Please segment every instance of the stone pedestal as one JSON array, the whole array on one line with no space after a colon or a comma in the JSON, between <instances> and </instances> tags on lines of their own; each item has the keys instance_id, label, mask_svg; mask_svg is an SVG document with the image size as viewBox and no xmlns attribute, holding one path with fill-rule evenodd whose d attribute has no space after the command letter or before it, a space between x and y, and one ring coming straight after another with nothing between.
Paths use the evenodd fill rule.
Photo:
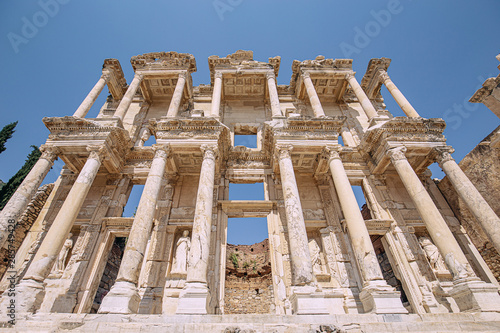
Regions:
<instances>
[{"instance_id":1,"label":"stone pedestal","mask_svg":"<svg viewBox=\"0 0 500 333\"><path fill-rule=\"evenodd\" d=\"M291 292L290 301L292 305L293 313L300 315L322 315L329 314L328 305L325 296L322 292L317 291L317 288L313 286L291 286Z\"/></svg>"},{"instance_id":2,"label":"stone pedestal","mask_svg":"<svg viewBox=\"0 0 500 333\"><path fill-rule=\"evenodd\" d=\"M476 278L477 279L459 279L454 281L453 287L449 292L450 296L455 300L461 312L500 312L500 297L498 293L498 287L492 284L483 282Z\"/></svg>"},{"instance_id":3,"label":"stone pedestal","mask_svg":"<svg viewBox=\"0 0 500 333\"><path fill-rule=\"evenodd\" d=\"M207 314L207 302L209 295L209 291L207 287L206 283L192 283L186 283L186 287L180 292L178 304L176 314Z\"/></svg>"},{"instance_id":4,"label":"stone pedestal","mask_svg":"<svg viewBox=\"0 0 500 333\"><path fill-rule=\"evenodd\" d=\"M400 298L400 293L396 291L393 287L388 285L385 281L372 281L364 286L359 296L366 313L387 314L405 314L409 312L403 307Z\"/></svg>"},{"instance_id":5,"label":"stone pedestal","mask_svg":"<svg viewBox=\"0 0 500 333\"><path fill-rule=\"evenodd\" d=\"M138 294L136 285L134 283L126 281L117 281L112 288L112 295L111 291L104 298L101 305L99 309L99 313L112 313L129 314L136 313L139 306L141 300L139 294Z\"/></svg>"}]
</instances>

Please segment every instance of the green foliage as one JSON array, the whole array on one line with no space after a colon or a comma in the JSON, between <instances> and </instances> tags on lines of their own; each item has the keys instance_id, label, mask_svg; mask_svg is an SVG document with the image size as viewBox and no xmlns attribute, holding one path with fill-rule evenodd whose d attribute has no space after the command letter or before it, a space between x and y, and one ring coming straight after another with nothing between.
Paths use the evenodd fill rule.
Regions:
<instances>
[{"instance_id":1,"label":"green foliage","mask_svg":"<svg viewBox=\"0 0 500 333\"><path fill-rule=\"evenodd\" d=\"M257 269L257 264L256 260L252 260L251 262L253 267L252 266L253 271L256 271Z\"/></svg>"},{"instance_id":2,"label":"green foliage","mask_svg":"<svg viewBox=\"0 0 500 333\"><path fill-rule=\"evenodd\" d=\"M243 268L245 269L249 267L251 265L249 263L245 261L243 264Z\"/></svg>"},{"instance_id":3,"label":"green foliage","mask_svg":"<svg viewBox=\"0 0 500 333\"><path fill-rule=\"evenodd\" d=\"M5 145L5 144L9 138L10 139L15 131L16 130L14 130L18 122L17 121L4 126L3 128L0 132L0 153L6 150Z\"/></svg>"},{"instance_id":4,"label":"green foliage","mask_svg":"<svg viewBox=\"0 0 500 333\"><path fill-rule=\"evenodd\" d=\"M12 177L9 180L0 190L0 209L4 208L8 201L15 192L24 179L28 174L38 160L41 155L41 153L36 146L32 145L32 150L28 156L25 163L19 171Z\"/></svg>"},{"instance_id":5,"label":"green foliage","mask_svg":"<svg viewBox=\"0 0 500 333\"><path fill-rule=\"evenodd\" d=\"M233 253L230 255L230 259L233 264L235 268L238 268L238 255L237 253Z\"/></svg>"}]
</instances>

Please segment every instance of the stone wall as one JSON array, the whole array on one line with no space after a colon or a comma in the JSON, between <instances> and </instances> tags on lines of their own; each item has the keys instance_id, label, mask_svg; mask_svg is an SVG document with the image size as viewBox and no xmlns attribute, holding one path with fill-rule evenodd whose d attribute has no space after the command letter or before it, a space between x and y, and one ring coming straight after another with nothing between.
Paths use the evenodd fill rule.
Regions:
<instances>
[{"instance_id":1,"label":"stone wall","mask_svg":"<svg viewBox=\"0 0 500 333\"><path fill-rule=\"evenodd\" d=\"M117 237L114 242L112 247L99 285L90 313L97 313L103 298L109 291L111 287L114 284L117 277L120 265L123 255L126 242L124 237Z\"/></svg>"},{"instance_id":2,"label":"stone wall","mask_svg":"<svg viewBox=\"0 0 500 333\"><path fill-rule=\"evenodd\" d=\"M460 161L459 165L464 172L498 216L500 213L500 178L500 146L498 143L500 139L500 126L484 139L467 155ZM438 183L438 187L443 194L454 213L460 221L470 237L473 243L499 282L500 280L500 256L496 250L489 241L485 233L479 223L472 215L451 184L447 176Z\"/></svg>"},{"instance_id":3,"label":"stone wall","mask_svg":"<svg viewBox=\"0 0 500 333\"><path fill-rule=\"evenodd\" d=\"M28 205L25 211L21 216L14 232L15 240L11 245L13 245L15 249L19 249L28 232L36 220L46 201L54 187L54 184L45 184L39 188ZM8 241L1 250L0 248L0 276L3 276L7 269L7 265L9 261L7 248L10 244Z\"/></svg>"},{"instance_id":4,"label":"stone wall","mask_svg":"<svg viewBox=\"0 0 500 333\"><path fill-rule=\"evenodd\" d=\"M272 282L271 267L269 252L269 241L267 239L262 242L251 245L227 245L224 309L224 314L261 314L274 313L274 294Z\"/></svg>"}]
</instances>

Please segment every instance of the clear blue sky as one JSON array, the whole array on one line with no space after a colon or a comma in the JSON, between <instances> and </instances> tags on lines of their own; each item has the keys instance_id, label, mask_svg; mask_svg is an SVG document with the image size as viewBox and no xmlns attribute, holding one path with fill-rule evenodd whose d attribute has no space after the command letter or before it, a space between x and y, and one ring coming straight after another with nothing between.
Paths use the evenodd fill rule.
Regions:
<instances>
[{"instance_id":1,"label":"clear blue sky","mask_svg":"<svg viewBox=\"0 0 500 333\"><path fill-rule=\"evenodd\" d=\"M4 0L0 2L0 55L3 78L0 82L1 119L0 126L19 120L15 136L7 143L7 150L0 155L0 179L6 181L22 166L32 144L41 145L49 134L41 120L42 116L71 116L98 79L104 58L119 58L129 83L133 75L129 60L131 56L154 51L174 51L191 53L196 57L198 70L193 76L195 85L209 83L207 57L211 55L224 56L239 49L254 50L254 59L266 61L268 57L280 55L282 60L278 84L289 84L292 60L313 59L320 54L330 58L353 58L358 80L362 77L370 58L385 57L393 59L388 73L423 118L443 118L449 123L444 135L456 150L454 157L459 161L482 139L500 124L499 119L483 105L471 104L467 101L485 79L498 74L496 55L500 52L500 4L499 0L415 1L340 1L248 0L132 1L58 0L24 1ZM389 111L396 115L403 115L386 90L384 94ZM62 166L62 162L57 162L46 182L55 180ZM88 116L95 116L106 95L105 91ZM432 168L435 177L443 177L438 166Z\"/></svg>"}]
</instances>

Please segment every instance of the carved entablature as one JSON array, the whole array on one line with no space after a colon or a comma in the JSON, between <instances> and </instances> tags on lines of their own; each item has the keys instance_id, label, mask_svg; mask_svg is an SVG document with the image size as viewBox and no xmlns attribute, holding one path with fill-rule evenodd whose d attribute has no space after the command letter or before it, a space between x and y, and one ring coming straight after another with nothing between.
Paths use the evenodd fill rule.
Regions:
<instances>
[{"instance_id":1,"label":"carved entablature","mask_svg":"<svg viewBox=\"0 0 500 333\"><path fill-rule=\"evenodd\" d=\"M392 148L403 146L407 148L407 155L408 160L418 174L434 162L433 148L446 146L446 140L443 134L445 123L442 119L436 118L427 119L419 118L396 117L374 128L367 130L359 147L361 153L367 157L368 164L373 174L382 174L389 166L391 168L390 159L386 152Z\"/></svg>"},{"instance_id":2,"label":"carved entablature","mask_svg":"<svg viewBox=\"0 0 500 333\"><path fill-rule=\"evenodd\" d=\"M384 102L381 93L380 95L380 90L382 86L382 82L380 78L380 71L387 71L388 68L391 62L391 59L385 58L374 58L370 60L368 65L367 70L361 81L360 85L367 95L369 99L375 99L380 102Z\"/></svg>"},{"instance_id":3,"label":"carved entablature","mask_svg":"<svg viewBox=\"0 0 500 333\"><path fill-rule=\"evenodd\" d=\"M262 169L270 167L269 155L262 151L256 151L253 149L242 146L238 146L234 147L231 147L229 151L228 158L227 167L230 168L257 169Z\"/></svg>"},{"instance_id":4,"label":"carved entablature","mask_svg":"<svg viewBox=\"0 0 500 333\"><path fill-rule=\"evenodd\" d=\"M290 83L290 88L299 99L308 99L305 83L304 85L305 76L309 76L313 84L317 94L325 101L332 101L336 102L342 99L347 87L347 82L345 79L345 75L352 72L352 59L327 59L323 56L319 56L312 60L308 60L302 61L294 60L292 66L292 75Z\"/></svg>"},{"instance_id":5,"label":"carved entablature","mask_svg":"<svg viewBox=\"0 0 500 333\"><path fill-rule=\"evenodd\" d=\"M499 75L495 78L490 78L486 79L481 88L477 90L474 94L469 100L469 102L474 103L484 103L485 99L486 98L491 95L494 89L500 85L500 75Z\"/></svg>"},{"instance_id":6,"label":"carved entablature","mask_svg":"<svg viewBox=\"0 0 500 333\"><path fill-rule=\"evenodd\" d=\"M126 91L127 87L126 79L124 78L124 74L121 65L117 59L109 58L110 59L105 59L102 70L104 74L110 75L108 82L108 87L111 94L114 100L121 100Z\"/></svg>"},{"instance_id":7,"label":"carved entablature","mask_svg":"<svg viewBox=\"0 0 500 333\"><path fill-rule=\"evenodd\" d=\"M141 71L148 70L164 70L175 69L186 70L190 72L194 72L197 70L194 56L187 53L179 53L172 51L170 52L153 52L135 56L131 58L131 63L133 67L134 71L141 70Z\"/></svg>"},{"instance_id":8,"label":"carved entablature","mask_svg":"<svg viewBox=\"0 0 500 333\"><path fill-rule=\"evenodd\" d=\"M96 119L88 119L72 117L46 117L42 120L51 133L46 143L59 148L61 153L60 156L63 161L73 172L78 173L85 163L89 155L88 146L104 146L105 153L101 164L111 173L119 173L124 163L124 157L129 149L132 145L127 131L123 128L119 119L102 118Z\"/></svg>"}]
</instances>

